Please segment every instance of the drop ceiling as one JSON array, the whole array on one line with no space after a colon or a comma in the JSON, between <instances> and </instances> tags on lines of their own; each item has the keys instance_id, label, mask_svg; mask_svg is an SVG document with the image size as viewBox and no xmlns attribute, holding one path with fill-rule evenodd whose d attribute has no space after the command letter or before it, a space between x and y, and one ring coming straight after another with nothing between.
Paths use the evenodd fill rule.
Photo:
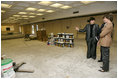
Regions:
<instances>
[{"instance_id":1,"label":"drop ceiling","mask_svg":"<svg viewBox=\"0 0 118 79\"><path fill-rule=\"evenodd\" d=\"M50 17L51 13L53 15L55 15L59 13L64 12L66 13L68 11L73 9L73 10L78 7L85 6L96 3L101 3L98 1L99 2L92 1L88 1L84 2L80 1L2 1L1 4L1 19L2 23L21 23L30 21L30 22L34 20L39 18L40 19L44 17L44 16L48 16L49 15Z\"/></svg>"}]
</instances>

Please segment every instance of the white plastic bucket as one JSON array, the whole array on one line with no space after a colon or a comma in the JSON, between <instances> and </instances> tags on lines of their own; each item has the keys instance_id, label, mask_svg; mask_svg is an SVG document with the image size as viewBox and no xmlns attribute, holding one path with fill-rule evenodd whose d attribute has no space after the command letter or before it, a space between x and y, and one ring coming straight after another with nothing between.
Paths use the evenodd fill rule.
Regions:
<instances>
[{"instance_id":1,"label":"white plastic bucket","mask_svg":"<svg viewBox=\"0 0 118 79\"><path fill-rule=\"evenodd\" d=\"M15 76L15 72L13 68L12 62L14 62L12 60L8 58L8 59L1 60L1 69L2 77L5 78L14 78Z\"/></svg>"}]
</instances>

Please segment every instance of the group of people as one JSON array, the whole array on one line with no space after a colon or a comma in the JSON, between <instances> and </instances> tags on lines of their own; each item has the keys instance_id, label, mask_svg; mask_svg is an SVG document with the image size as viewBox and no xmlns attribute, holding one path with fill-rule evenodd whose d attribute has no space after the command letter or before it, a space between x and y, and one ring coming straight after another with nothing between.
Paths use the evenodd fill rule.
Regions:
<instances>
[{"instance_id":1,"label":"group of people","mask_svg":"<svg viewBox=\"0 0 118 79\"><path fill-rule=\"evenodd\" d=\"M87 48L87 58L97 59L96 58L96 49L97 45L100 45L100 49L101 55L100 60L97 61L99 62L103 62L103 66L99 68L101 68L102 69L98 71L102 72L106 72L109 71L109 60L110 46L112 41L113 27L114 27L113 20L113 16L110 14L105 14L103 17L103 23L100 28L98 24L95 24L95 19L94 17L90 17L90 19L86 21L90 23L88 24L83 28L85 29L79 29L77 26L76 29L78 32L86 32L86 36L85 40L86 38Z\"/></svg>"}]
</instances>

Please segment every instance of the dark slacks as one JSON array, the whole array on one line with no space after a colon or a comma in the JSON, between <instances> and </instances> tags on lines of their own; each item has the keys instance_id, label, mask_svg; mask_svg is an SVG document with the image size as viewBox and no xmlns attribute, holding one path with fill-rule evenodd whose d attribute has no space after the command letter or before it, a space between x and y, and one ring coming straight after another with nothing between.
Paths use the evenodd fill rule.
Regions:
<instances>
[{"instance_id":1,"label":"dark slacks","mask_svg":"<svg viewBox=\"0 0 118 79\"><path fill-rule=\"evenodd\" d=\"M103 60L102 56L103 58L102 53L102 45L100 48L101 57L100 55L100 60L103 61Z\"/></svg>"},{"instance_id":2,"label":"dark slacks","mask_svg":"<svg viewBox=\"0 0 118 79\"><path fill-rule=\"evenodd\" d=\"M87 44L87 58L91 58L96 59L96 50L97 42L92 39L94 38L89 39L87 42L86 40Z\"/></svg>"},{"instance_id":3,"label":"dark slacks","mask_svg":"<svg viewBox=\"0 0 118 79\"><path fill-rule=\"evenodd\" d=\"M109 51L110 47L105 47L101 46L101 48L103 59L103 68L101 68L105 71L109 71L109 55L110 49Z\"/></svg>"}]
</instances>

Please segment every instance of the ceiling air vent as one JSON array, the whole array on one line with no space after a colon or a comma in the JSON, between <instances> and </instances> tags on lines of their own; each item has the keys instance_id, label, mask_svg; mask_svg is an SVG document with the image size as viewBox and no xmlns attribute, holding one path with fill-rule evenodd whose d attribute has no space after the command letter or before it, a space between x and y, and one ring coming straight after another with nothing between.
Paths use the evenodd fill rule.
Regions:
<instances>
[{"instance_id":1,"label":"ceiling air vent","mask_svg":"<svg viewBox=\"0 0 118 79\"><path fill-rule=\"evenodd\" d=\"M74 11L73 14L75 14L79 13L79 11Z\"/></svg>"}]
</instances>

